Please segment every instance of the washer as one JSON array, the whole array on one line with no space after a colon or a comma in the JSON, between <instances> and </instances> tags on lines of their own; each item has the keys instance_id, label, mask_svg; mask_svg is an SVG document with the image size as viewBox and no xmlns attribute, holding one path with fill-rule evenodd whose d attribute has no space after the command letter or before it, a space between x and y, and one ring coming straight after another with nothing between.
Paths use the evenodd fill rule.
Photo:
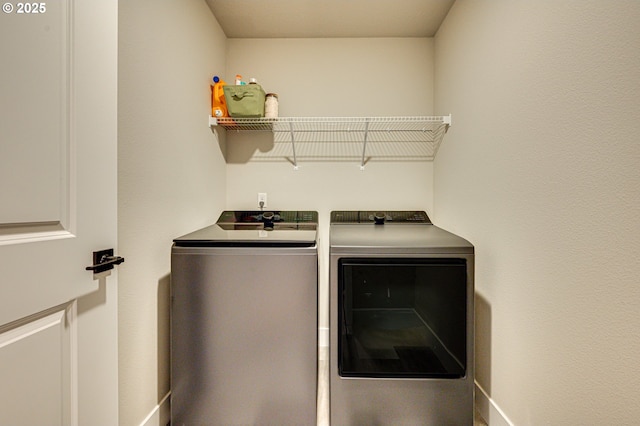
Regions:
<instances>
[{"instance_id":1,"label":"washer","mask_svg":"<svg viewBox=\"0 0 640 426\"><path fill-rule=\"evenodd\" d=\"M330 389L331 424L338 425L472 425L474 409L473 327L474 309L474 248L468 241L433 225L425 211L335 211L331 213L330 240Z\"/></svg>"},{"instance_id":2,"label":"washer","mask_svg":"<svg viewBox=\"0 0 640 426\"><path fill-rule=\"evenodd\" d=\"M171 283L172 299L171 322L171 425L215 424L234 425L309 425L316 424L318 259L317 246L317 211L225 211L214 225L175 239L171 254Z\"/></svg>"}]
</instances>

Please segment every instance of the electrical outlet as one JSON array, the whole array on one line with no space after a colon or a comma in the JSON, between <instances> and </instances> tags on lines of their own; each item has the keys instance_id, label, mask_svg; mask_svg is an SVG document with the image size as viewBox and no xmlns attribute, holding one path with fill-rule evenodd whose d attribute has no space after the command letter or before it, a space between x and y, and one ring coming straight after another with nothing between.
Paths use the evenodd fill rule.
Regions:
<instances>
[{"instance_id":1,"label":"electrical outlet","mask_svg":"<svg viewBox=\"0 0 640 426\"><path fill-rule=\"evenodd\" d=\"M267 193L258 193L257 199L258 197L258 203L259 207L263 207L261 208L267 207Z\"/></svg>"}]
</instances>

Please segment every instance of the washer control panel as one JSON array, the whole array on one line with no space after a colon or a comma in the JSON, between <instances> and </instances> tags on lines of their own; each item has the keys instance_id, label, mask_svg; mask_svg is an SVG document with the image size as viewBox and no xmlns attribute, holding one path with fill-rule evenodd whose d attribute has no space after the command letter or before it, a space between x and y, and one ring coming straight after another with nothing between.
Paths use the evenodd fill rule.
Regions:
<instances>
[{"instance_id":1,"label":"washer control panel","mask_svg":"<svg viewBox=\"0 0 640 426\"><path fill-rule=\"evenodd\" d=\"M245 230L262 229L271 230L276 229L299 230L316 230L318 221L318 213L315 211L256 211L253 210L249 211L223 211L216 224L226 230Z\"/></svg>"}]
</instances>

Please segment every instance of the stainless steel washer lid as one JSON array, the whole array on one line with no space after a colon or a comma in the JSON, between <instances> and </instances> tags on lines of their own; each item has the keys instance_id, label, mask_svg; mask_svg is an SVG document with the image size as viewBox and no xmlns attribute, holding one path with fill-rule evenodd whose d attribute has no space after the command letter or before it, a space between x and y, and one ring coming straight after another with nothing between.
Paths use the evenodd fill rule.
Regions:
<instances>
[{"instance_id":1,"label":"stainless steel washer lid","mask_svg":"<svg viewBox=\"0 0 640 426\"><path fill-rule=\"evenodd\" d=\"M318 213L314 211L271 211L224 211L215 224L185 235L174 240L175 245L181 247L308 247L316 245Z\"/></svg>"},{"instance_id":2,"label":"stainless steel washer lid","mask_svg":"<svg viewBox=\"0 0 640 426\"><path fill-rule=\"evenodd\" d=\"M353 253L351 252L378 254L383 253L392 254L443 253L470 254L474 253L473 245L467 240L433 225L425 212L415 211L374 212L370 211L360 212L342 212L331 212L330 245L332 253Z\"/></svg>"}]
</instances>

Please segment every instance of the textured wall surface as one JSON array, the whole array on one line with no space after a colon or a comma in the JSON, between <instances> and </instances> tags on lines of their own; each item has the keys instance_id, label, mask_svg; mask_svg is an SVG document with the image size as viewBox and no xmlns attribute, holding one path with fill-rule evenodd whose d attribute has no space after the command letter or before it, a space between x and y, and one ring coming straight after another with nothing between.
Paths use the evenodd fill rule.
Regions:
<instances>
[{"instance_id":1,"label":"textured wall surface","mask_svg":"<svg viewBox=\"0 0 640 426\"><path fill-rule=\"evenodd\" d=\"M640 301L640 228L637 223L640 212L640 120L640 3L634 1L480 2L457 0L436 37L435 108L452 112L454 120L434 164L435 220L476 244L477 314L477 380L515 425L636 424L640 414L637 398L640 317L637 312Z\"/></svg>"},{"instance_id":2,"label":"textured wall surface","mask_svg":"<svg viewBox=\"0 0 640 426\"><path fill-rule=\"evenodd\" d=\"M139 425L169 391L169 297L170 249L173 238L212 223L225 205L225 164L217 140L207 125L210 97L209 82L212 74L225 72L226 39L204 1L156 2L146 1L120 2L119 25L119 253L127 259L119 270L119 305L120 425L127 426Z\"/></svg>"}]
</instances>

